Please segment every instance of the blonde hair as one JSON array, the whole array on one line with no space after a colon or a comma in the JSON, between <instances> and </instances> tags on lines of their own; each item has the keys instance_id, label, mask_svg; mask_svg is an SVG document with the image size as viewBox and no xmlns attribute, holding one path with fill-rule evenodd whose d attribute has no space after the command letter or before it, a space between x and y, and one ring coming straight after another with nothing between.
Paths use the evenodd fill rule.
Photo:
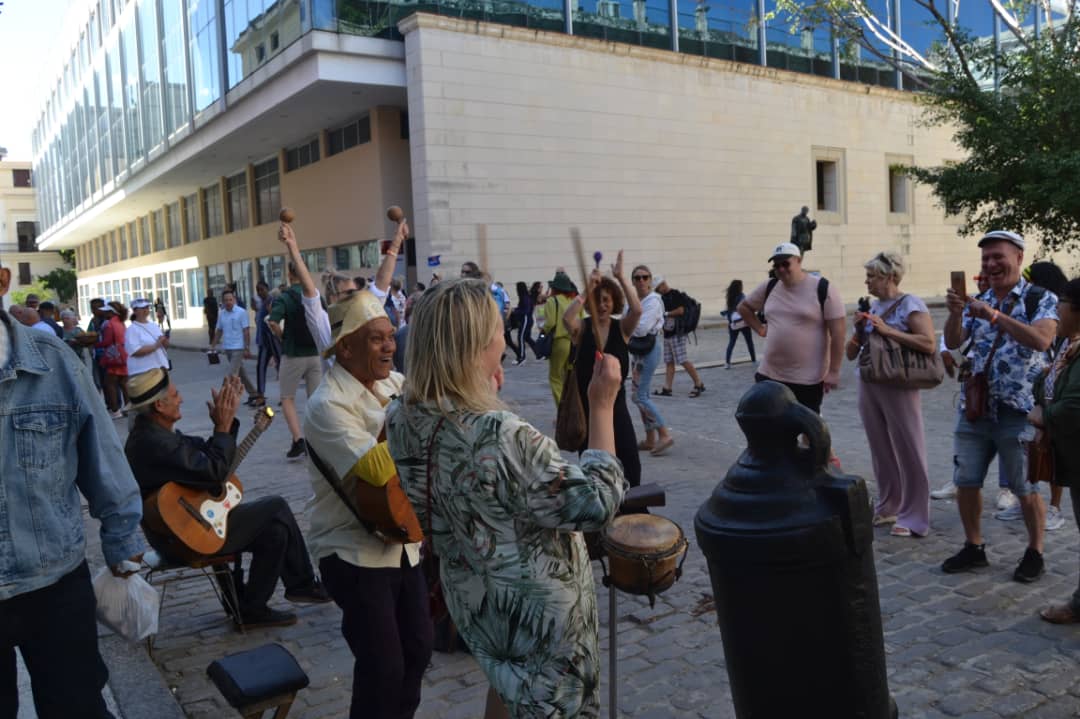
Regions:
<instances>
[{"instance_id":1,"label":"blonde hair","mask_svg":"<svg viewBox=\"0 0 1080 719\"><path fill-rule=\"evenodd\" d=\"M403 400L405 404L431 402L443 407L482 413L503 408L489 377L484 377L480 367L480 354L503 331L502 319L486 282L474 279L454 279L443 281L424 292L416 301L411 316L405 363L407 371Z\"/></svg>"},{"instance_id":2,"label":"blonde hair","mask_svg":"<svg viewBox=\"0 0 1080 719\"><path fill-rule=\"evenodd\" d=\"M898 254L894 252L881 252L876 255L870 260L863 265L865 269L884 277L893 277L896 283L899 284L904 276L906 268L902 257Z\"/></svg>"}]
</instances>

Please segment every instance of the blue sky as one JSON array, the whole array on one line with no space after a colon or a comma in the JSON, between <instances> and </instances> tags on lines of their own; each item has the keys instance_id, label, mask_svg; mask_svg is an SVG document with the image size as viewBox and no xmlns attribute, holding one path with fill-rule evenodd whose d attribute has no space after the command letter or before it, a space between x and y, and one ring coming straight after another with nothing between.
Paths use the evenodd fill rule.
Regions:
<instances>
[{"instance_id":1,"label":"blue sky","mask_svg":"<svg viewBox=\"0 0 1080 719\"><path fill-rule=\"evenodd\" d=\"M0 11L0 86L3 90L3 101L0 113L0 146L9 149L8 160L31 160L31 136L44 92L43 88L55 80L51 75L57 70L57 50L54 46L62 37L63 19L73 0L4 0Z\"/></svg>"}]
</instances>

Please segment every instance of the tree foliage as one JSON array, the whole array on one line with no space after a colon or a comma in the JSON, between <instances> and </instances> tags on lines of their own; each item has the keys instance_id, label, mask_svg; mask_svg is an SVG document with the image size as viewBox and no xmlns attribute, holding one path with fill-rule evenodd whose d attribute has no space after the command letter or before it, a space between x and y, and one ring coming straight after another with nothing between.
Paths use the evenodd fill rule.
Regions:
<instances>
[{"instance_id":1,"label":"tree foliage","mask_svg":"<svg viewBox=\"0 0 1080 719\"><path fill-rule=\"evenodd\" d=\"M62 303L70 302L74 299L77 291L77 276L74 270L67 268L55 268L47 274L38 278L41 284L46 288L53 291Z\"/></svg>"},{"instance_id":2,"label":"tree foliage","mask_svg":"<svg viewBox=\"0 0 1080 719\"><path fill-rule=\"evenodd\" d=\"M1070 5L1053 13L1048 5L1042 6L1050 20L1039 35L1017 21L1030 13L1032 5L995 6L1008 31L1006 49L1000 53L989 38L977 38L959 25L949 23L947 5L936 0L909 0L927 11L940 32L939 41L924 54L903 51L901 37L883 44L880 33L881 18L876 26L866 18L870 11L861 0L817 0L809 4L797 4L795 0L781 0L782 8L801 23L827 22L844 41L856 43L918 80L925 123L952 128L962 156L943 165L907 168L916 180L929 186L939 204L950 214L962 217L961 234L974 234L998 227L1038 235L1045 250L1066 249L1080 242L1080 194L1074 189L1080 177L1080 25Z\"/></svg>"},{"instance_id":3,"label":"tree foliage","mask_svg":"<svg viewBox=\"0 0 1080 719\"><path fill-rule=\"evenodd\" d=\"M11 290L9 295L11 303L16 304L25 304L26 298L31 294L36 294L40 300L53 299L54 295L45 285L40 279L29 285L24 285L16 289Z\"/></svg>"}]
</instances>

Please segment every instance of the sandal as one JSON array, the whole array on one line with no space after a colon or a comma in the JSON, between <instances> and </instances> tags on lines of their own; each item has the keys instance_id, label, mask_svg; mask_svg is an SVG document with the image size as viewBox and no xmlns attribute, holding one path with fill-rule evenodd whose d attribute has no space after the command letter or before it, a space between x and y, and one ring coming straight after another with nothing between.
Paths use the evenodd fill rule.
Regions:
<instances>
[{"instance_id":1,"label":"sandal","mask_svg":"<svg viewBox=\"0 0 1080 719\"><path fill-rule=\"evenodd\" d=\"M639 441L637 447L639 451L647 451L651 452L655 446L647 443L643 440Z\"/></svg>"},{"instance_id":2,"label":"sandal","mask_svg":"<svg viewBox=\"0 0 1080 719\"><path fill-rule=\"evenodd\" d=\"M892 527L890 531L890 536L901 537L911 537L913 534L911 530L905 527L901 526L897 524Z\"/></svg>"},{"instance_id":3,"label":"sandal","mask_svg":"<svg viewBox=\"0 0 1080 719\"><path fill-rule=\"evenodd\" d=\"M895 524L897 520L897 515L879 515L874 516L872 520L872 525L876 527L891 524Z\"/></svg>"},{"instance_id":4,"label":"sandal","mask_svg":"<svg viewBox=\"0 0 1080 719\"><path fill-rule=\"evenodd\" d=\"M650 452L651 456L660 456L662 455L673 446L674 442L673 438L668 438L660 441Z\"/></svg>"},{"instance_id":5,"label":"sandal","mask_svg":"<svg viewBox=\"0 0 1080 719\"><path fill-rule=\"evenodd\" d=\"M704 384L693 387L695 388L687 395L691 398L695 398L700 396L705 390L706 388Z\"/></svg>"},{"instance_id":6,"label":"sandal","mask_svg":"<svg viewBox=\"0 0 1080 719\"><path fill-rule=\"evenodd\" d=\"M671 389L665 388L653 391L653 395L658 396L667 397L671 397L672 393Z\"/></svg>"}]
</instances>

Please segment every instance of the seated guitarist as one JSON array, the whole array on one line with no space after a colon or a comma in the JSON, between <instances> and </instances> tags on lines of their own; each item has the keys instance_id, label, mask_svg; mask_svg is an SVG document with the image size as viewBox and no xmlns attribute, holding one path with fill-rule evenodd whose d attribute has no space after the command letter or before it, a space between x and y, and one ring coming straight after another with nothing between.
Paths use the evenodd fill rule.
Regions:
<instances>
[{"instance_id":1,"label":"seated guitarist","mask_svg":"<svg viewBox=\"0 0 1080 719\"><path fill-rule=\"evenodd\" d=\"M181 418L181 395L165 370L158 368L128 378L129 408L139 413L125 446L125 452L144 499L170 481L219 494L228 478L237 446L236 437L239 423L235 416L243 390L238 377L226 376L220 391L211 390L210 416L215 432L206 440L183 434L173 428ZM285 598L292 603L321 603L331 601L313 571L306 546L291 509L280 495L244 500L229 512L225 542L219 554L252 553L247 582L237 587L240 597L240 612L244 626L286 626L297 622L295 613L271 609L268 604L280 575L285 588ZM175 538L158 532L144 523L143 528L150 544L168 560L183 563L191 560L194 553Z\"/></svg>"},{"instance_id":2,"label":"seated guitarist","mask_svg":"<svg viewBox=\"0 0 1080 719\"><path fill-rule=\"evenodd\" d=\"M393 372L394 330L380 300L367 291L357 291L328 309L333 343L326 353L335 355L335 363L308 402L303 432L313 452L309 454L309 467L315 495L311 505L309 540L328 591L342 610L342 633L355 658L349 719L409 719L420 703L422 677L432 652L433 634L426 585L420 563L420 542L402 544L386 543L367 530L313 464L312 454L340 478L348 499L359 481L382 487L397 473L382 435L386 404L401 391L403 376Z\"/></svg>"}]
</instances>

